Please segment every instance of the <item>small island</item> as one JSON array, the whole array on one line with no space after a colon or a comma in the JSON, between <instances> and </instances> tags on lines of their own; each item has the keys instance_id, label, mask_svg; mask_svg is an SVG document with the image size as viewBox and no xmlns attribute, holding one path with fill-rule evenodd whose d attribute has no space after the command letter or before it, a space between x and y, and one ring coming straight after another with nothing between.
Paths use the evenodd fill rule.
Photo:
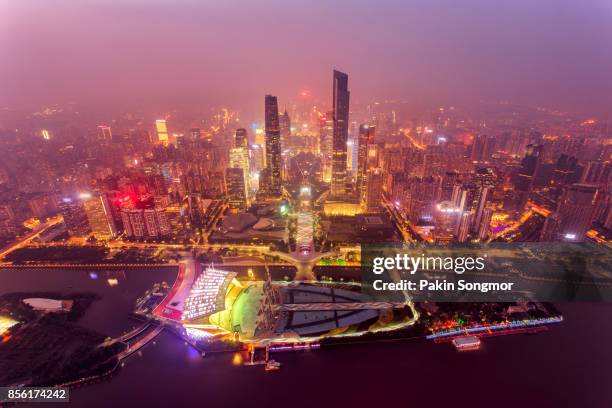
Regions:
<instances>
[{"instance_id":1,"label":"small island","mask_svg":"<svg viewBox=\"0 0 612 408\"><path fill-rule=\"evenodd\" d=\"M3 334L0 343L0 385L53 386L108 372L119 363L117 355L125 349L125 344L118 342L105 342L106 338L103 334L80 326L77 322L98 296L94 294L84 293L64 294L52 293L11 293L0 296L0 315L14 322ZM35 299L34 305L59 303L71 307L63 307L55 310L35 308L23 301Z\"/></svg>"}]
</instances>

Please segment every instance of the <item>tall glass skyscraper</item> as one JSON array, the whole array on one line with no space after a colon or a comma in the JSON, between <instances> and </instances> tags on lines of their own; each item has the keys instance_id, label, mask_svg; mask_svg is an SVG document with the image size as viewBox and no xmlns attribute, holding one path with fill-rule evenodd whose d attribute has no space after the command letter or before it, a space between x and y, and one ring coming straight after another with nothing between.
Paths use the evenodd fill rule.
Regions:
<instances>
[{"instance_id":1,"label":"tall glass skyscraper","mask_svg":"<svg viewBox=\"0 0 612 408\"><path fill-rule=\"evenodd\" d=\"M271 197L279 198L281 194L281 146L279 120L278 106L277 97L270 95L265 95L265 134L266 156L266 164L269 176L268 185L263 186L266 190L267 194Z\"/></svg>"},{"instance_id":2,"label":"tall glass skyscraper","mask_svg":"<svg viewBox=\"0 0 612 408\"><path fill-rule=\"evenodd\" d=\"M357 191L360 202L365 203L365 199L368 167L368 147L373 141L376 127L365 124L361 124L359 128L358 150L357 155L357 170L356 174L357 182Z\"/></svg>"},{"instance_id":3,"label":"tall glass skyscraper","mask_svg":"<svg viewBox=\"0 0 612 408\"><path fill-rule=\"evenodd\" d=\"M339 71L333 70L333 142L331 192L332 197L341 197L346 195L347 154L347 147L349 120L349 104L348 75Z\"/></svg>"}]
</instances>

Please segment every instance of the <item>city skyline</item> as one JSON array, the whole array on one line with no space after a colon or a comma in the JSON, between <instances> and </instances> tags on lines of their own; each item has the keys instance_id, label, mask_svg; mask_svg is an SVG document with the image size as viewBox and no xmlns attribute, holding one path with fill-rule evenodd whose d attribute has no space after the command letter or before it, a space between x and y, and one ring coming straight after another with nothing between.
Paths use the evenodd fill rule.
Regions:
<instances>
[{"instance_id":1,"label":"city skyline","mask_svg":"<svg viewBox=\"0 0 612 408\"><path fill-rule=\"evenodd\" d=\"M612 328L606 323L612 309L612 6L609 0L518 0L506 3L487 0L334 1L60 0L49 2L0 0L0 231L0 403L65 402L89 408L113 406L328 406L587 407L611 406Z\"/></svg>"}]
</instances>

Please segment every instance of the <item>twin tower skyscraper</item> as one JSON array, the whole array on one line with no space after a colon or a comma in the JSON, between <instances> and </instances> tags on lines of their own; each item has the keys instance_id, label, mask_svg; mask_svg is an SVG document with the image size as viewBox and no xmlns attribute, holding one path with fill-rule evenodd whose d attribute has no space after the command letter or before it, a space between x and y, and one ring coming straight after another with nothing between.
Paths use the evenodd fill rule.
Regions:
<instances>
[{"instance_id":1,"label":"twin tower skyscraper","mask_svg":"<svg viewBox=\"0 0 612 408\"><path fill-rule=\"evenodd\" d=\"M332 103L333 121L332 156L331 197L336 198L343 198L347 193L347 147L349 120L349 106L348 75L334 69L333 74L333 99ZM266 166L264 177L262 177L262 185L269 197L280 197L282 190L281 159L281 142L277 96L265 95L265 132Z\"/></svg>"}]
</instances>

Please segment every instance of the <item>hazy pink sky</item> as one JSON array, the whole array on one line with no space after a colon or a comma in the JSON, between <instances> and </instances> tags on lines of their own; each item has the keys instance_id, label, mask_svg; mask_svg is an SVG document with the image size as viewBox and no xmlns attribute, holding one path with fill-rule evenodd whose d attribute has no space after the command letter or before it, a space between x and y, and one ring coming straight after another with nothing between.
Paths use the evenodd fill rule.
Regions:
<instances>
[{"instance_id":1,"label":"hazy pink sky","mask_svg":"<svg viewBox=\"0 0 612 408\"><path fill-rule=\"evenodd\" d=\"M463 100L495 99L612 114L612 2L608 0L525 0L503 1L488 0L318 1L235 1L127 0L123 1L51 0L0 0L0 103L9 104L74 101L111 103L145 101L203 101L207 103L260 104L265 92L289 98L306 89L327 102L331 89L331 72L334 67L349 73L352 97L357 101L366 102L376 97L396 98L454 104Z\"/></svg>"}]
</instances>

